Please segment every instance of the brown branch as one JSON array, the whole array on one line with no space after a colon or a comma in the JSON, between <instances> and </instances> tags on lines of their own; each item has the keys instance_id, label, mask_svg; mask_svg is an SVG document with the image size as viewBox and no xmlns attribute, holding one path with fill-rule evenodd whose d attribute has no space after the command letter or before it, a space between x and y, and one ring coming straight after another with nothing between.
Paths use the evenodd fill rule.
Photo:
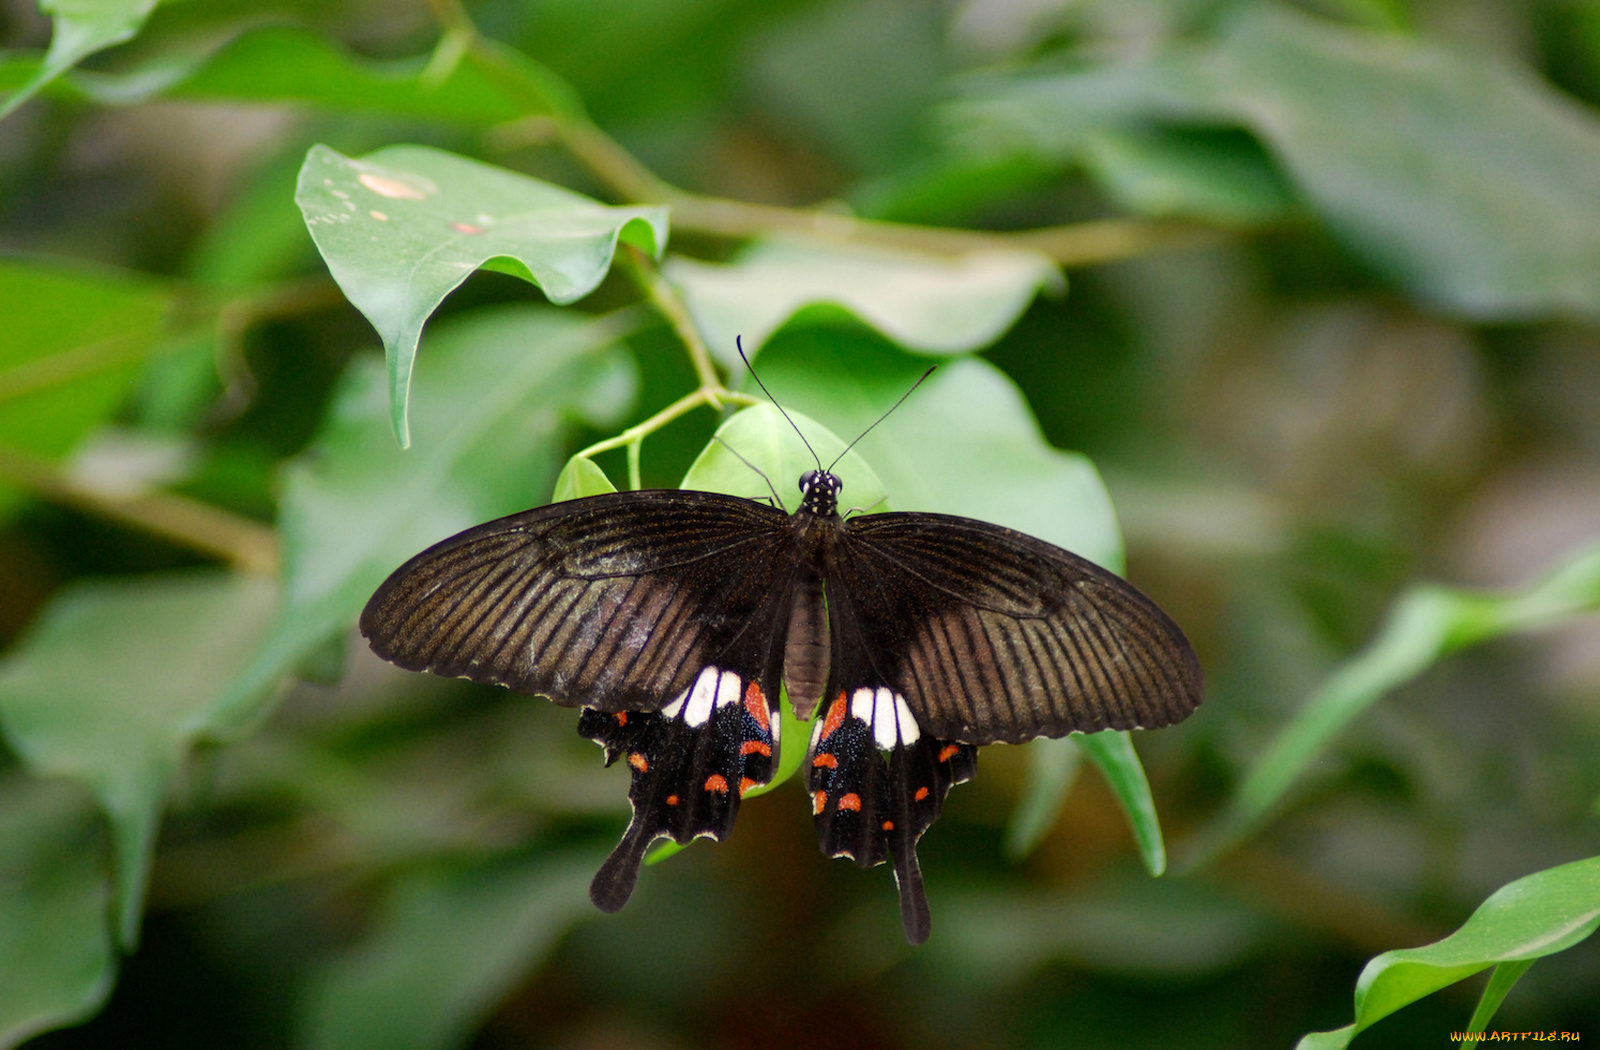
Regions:
<instances>
[{"instance_id":1,"label":"brown branch","mask_svg":"<svg viewBox=\"0 0 1600 1050\"><path fill-rule=\"evenodd\" d=\"M279 565L279 550L276 534L270 527L191 498L171 493L153 492L130 495L108 493L70 476L45 459L0 445L0 480L24 488L40 498L79 509L158 535L192 549L224 559L241 571L261 575L276 575Z\"/></svg>"},{"instance_id":2,"label":"brown branch","mask_svg":"<svg viewBox=\"0 0 1600 1050\"><path fill-rule=\"evenodd\" d=\"M1153 252L1187 248L1221 239L1226 233L1211 227L1172 220L1109 219L1015 232L1000 232L877 221L816 209L783 207L694 194L677 188L659 178L606 133L588 121L554 116L542 116L507 126L500 139L502 145L555 139L625 201L669 205L674 229L742 240L788 232L825 240L859 242L948 255L961 255L979 251L1026 250L1042 254L1065 266L1082 266L1115 261Z\"/></svg>"}]
</instances>

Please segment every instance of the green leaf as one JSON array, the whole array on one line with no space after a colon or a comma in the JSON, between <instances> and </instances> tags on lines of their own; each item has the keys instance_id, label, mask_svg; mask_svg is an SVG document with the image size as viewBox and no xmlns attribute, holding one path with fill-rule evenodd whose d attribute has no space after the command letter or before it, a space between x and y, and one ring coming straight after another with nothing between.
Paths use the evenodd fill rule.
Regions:
<instances>
[{"instance_id":1,"label":"green leaf","mask_svg":"<svg viewBox=\"0 0 1600 1050\"><path fill-rule=\"evenodd\" d=\"M1493 965L1525 963L1566 949L1589 937L1600 925L1600 858L1590 858L1541 871L1512 882L1491 895L1457 931L1442 940L1423 947L1386 952L1370 960L1357 981L1355 996L1355 1024L1334 1032L1312 1033L1301 1040L1298 1050L1336 1050L1347 1045L1353 1036L1401 1007Z\"/></svg>"},{"instance_id":2,"label":"green leaf","mask_svg":"<svg viewBox=\"0 0 1600 1050\"><path fill-rule=\"evenodd\" d=\"M352 625L374 589L400 564L433 543L463 529L543 502L556 475L565 423L570 413L610 421L631 401L633 380L628 360L614 347L628 327L615 319L592 320L540 307L509 306L462 315L432 334L418 371L417 450L397 449L389 429L387 383L380 364L371 358L357 358L341 383L323 428L304 457L285 471L281 514L286 588L284 608L269 643L231 691L225 704L245 720L264 714L272 685L331 635Z\"/></svg>"},{"instance_id":3,"label":"green leaf","mask_svg":"<svg viewBox=\"0 0 1600 1050\"><path fill-rule=\"evenodd\" d=\"M127 396L140 359L148 355L160 337L171 302L170 295L155 283L116 275L84 273L0 259L0 313L7 321L0 329L0 445L54 459L69 451L96 425L106 420ZM0 510L15 502L15 493L0 489Z\"/></svg>"},{"instance_id":4,"label":"green leaf","mask_svg":"<svg viewBox=\"0 0 1600 1050\"><path fill-rule=\"evenodd\" d=\"M1559 623L1600 607L1600 546L1585 547L1530 589L1500 595L1428 585L1413 587L1396 601L1381 631L1367 647L1334 669L1257 761L1241 785L1230 809L1211 836L1207 857L1226 849L1260 824L1336 735L1387 693L1420 675L1439 659L1466 646Z\"/></svg>"},{"instance_id":5,"label":"green leaf","mask_svg":"<svg viewBox=\"0 0 1600 1050\"><path fill-rule=\"evenodd\" d=\"M551 499L552 503L617 491L603 470L587 458L575 455L570 459L557 478Z\"/></svg>"},{"instance_id":6,"label":"green leaf","mask_svg":"<svg viewBox=\"0 0 1600 1050\"><path fill-rule=\"evenodd\" d=\"M1134 62L1071 73L982 82L944 114L959 148L1002 154L1022 150L1068 165L1084 162L1088 140L1098 131L1135 132L1150 125L1243 126L1262 140L1333 233L1370 266L1440 307L1480 319L1530 318L1600 310L1600 120L1526 71L1492 56L1457 50L1413 36L1350 28L1267 3L1238 6L1217 39Z\"/></svg>"},{"instance_id":7,"label":"green leaf","mask_svg":"<svg viewBox=\"0 0 1600 1050\"><path fill-rule=\"evenodd\" d=\"M685 475L681 488L720 492L770 503L777 499L781 508L793 511L799 500L798 479L806 471L838 461L832 470L843 482L852 504L877 511L887 509L885 487L861 455L855 451L845 452L847 442L803 413L789 409L788 418L771 404L761 404L741 410L724 423Z\"/></svg>"},{"instance_id":8,"label":"green leaf","mask_svg":"<svg viewBox=\"0 0 1600 1050\"><path fill-rule=\"evenodd\" d=\"M393 428L402 446L409 444L407 401L417 344L424 322L447 294L484 265L536 283L553 303L567 304L591 292L606 275L619 239L655 256L664 248L668 214L663 207L613 208L545 182L423 146L391 146L355 160L319 144L310 151L300 174L296 199L321 254L344 292L380 333L387 353Z\"/></svg>"},{"instance_id":9,"label":"green leaf","mask_svg":"<svg viewBox=\"0 0 1600 1050\"><path fill-rule=\"evenodd\" d=\"M1505 997L1521 977L1534 964L1532 959L1497 962L1467 1028L1468 1032L1480 1032L1486 1030ZM1477 1043L1476 1039L1463 1042L1463 1050L1473 1050Z\"/></svg>"},{"instance_id":10,"label":"green leaf","mask_svg":"<svg viewBox=\"0 0 1600 1050\"><path fill-rule=\"evenodd\" d=\"M855 447L876 472L896 509L959 514L1001 524L1049 541L1116 571L1122 566L1122 543L1109 498L1093 465L1083 456L1054 449L1046 443L1022 395L1010 379L982 358L962 358L945 363ZM914 384L931 362L905 354L858 330L803 329L787 333L768 348L759 364L760 375L784 407L802 411L835 433L852 439L877 422ZM847 482L840 504L846 508L869 504ZM773 481L780 491L795 491L797 476Z\"/></svg>"},{"instance_id":11,"label":"green leaf","mask_svg":"<svg viewBox=\"0 0 1600 1050\"><path fill-rule=\"evenodd\" d=\"M269 581L208 573L74 584L57 597L0 668L0 723L13 747L37 774L72 777L89 787L112 822L115 857L119 940L127 948L135 944L156 833L169 786L190 746L199 739L224 735L237 728L217 701L258 648L272 620L275 588Z\"/></svg>"},{"instance_id":12,"label":"green leaf","mask_svg":"<svg viewBox=\"0 0 1600 1050\"><path fill-rule=\"evenodd\" d=\"M1235 226L1257 225L1284 218L1297 201L1294 192L1255 141L1244 135L1207 135L1176 131L1104 131L1084 137L1084 165L1111 199L1130 211L1155 217L1189 218Z\"/></svg>"},{"instance_id":13,"label":"green leaf","mask_svg":"<svg viewBox=\"0 0 1600 1050\"><path fill-rule=\"evenodd\" d=\"M1072 736L1057 739L1033 741L1027 746L1028 772L1024 788L1006 831L1005 847L1007 855L1014 860L1024 859L1042 842L1059 815L1061 807L1076 780L1081 764L1082 754Z\"/></svg>"},{"instance_id":14,"label":"green leaf","mask_svg":"<svg viewBox=\"0 0 1600 1050\"><path fill-rule=\"evenodd\" d=\"M1600 311L1600 120L1524 71L1482 54L1461 53L1411 37L1346 29L1280 8L1249 8L1233 27L1206 71L1213 77L1220 102L1242 118L1268 142L1343 240L1371 264L1428 299L1476 318L1534 317L1569 311Z\"/></svg>"},{"instance_id":15,"label":"green leaf","mask_svg":"<svg viewBox=\"0 0 1600 1050\"><path fill-rule=\"evenodd\" d=\"M735 345L736 335L752 357L782 325L801 314L800 321L833 318L841 308L907 348L934 353L957 353L981 348L997 340L1023 313L1041 288L1057 292L1064 287L1055 265L1045 257L1019 252L978 253L954 259L907 251L784 240L761 242L744 251L733 264L709 264L675 256L668 260L664 272L679 287L710 348L730 369L740 367Z\"/></svg>"},{"instance_id":16,"label":"green leaf","mask_svg":"<svg viewBox=\"0 0 1600 1050\"><path fill-rule=\"evenodd\" d=\"M1129 733L1125 731L1106 731L1073 737L1101 770L1121 804L1132 828L1145 867L1152 876L1161 876L1166 870L1166 854L1158 818L1146 776L1132 744Z\"/></svg>"},{"instance_id":17,"label":"green leaf","mask_svg":"<svg viewBox=\"0 0 1600 1050\"><path fill-rule=\"evenodd\" d=\"M90 54L129 40L137 34L158 0L39 0L40 10L53 17L53 32L49 49L35 73L0 104L1 120L46 85Z\"/></svg>"},{"instance_id":18,"label":"green leaf","mask_svg":"<svg viewBox=\"0 0 1600 1050\"><path fill-rule=\"evenodd\" d=\"M358 57L318 34L287 26L264 26L194 49L169 51L132 72L112 75L79 71L71 77L74 87L102 104L132 104L160 96L184 99L304 103L329 111L377 112L424 120L443 120L480 125L500 124L533 114L582 113L575 94L553 74L527 57L489 44L467 51L441 71L424 56L380 62Z\"/></svg>"},{"instance_id":19,"label":"green leaf","mask_svg":"<svg viewBox=\"0 0 1600 1050\"><path fill-rule=\"evenodd\" d=\"M100 1007L109 994L115 973L115 957L108 921L109 880L104 869L104 847L92 801L79 789L64 782L12 777L0 783L0 972L7 976L0 983L0 1048L15 1047L40 1032L77 1023Z\"/></svg>"},{"instance_id":20,"label":"green leaf","mask_svg":"<svg viewBox=\"0 0 1600 1050\"><path fill-rule=\"evenodd\" d=\"M389 890L384 906L364 941L313 973L304 990L301 1044L314 1050L425 1050L464 1045L483 1020L554 947L574 922L593 914L587 887L600 858L586 854L537 858L460 870L423 870L399 876Z\"/></svg>"}]
</instances>

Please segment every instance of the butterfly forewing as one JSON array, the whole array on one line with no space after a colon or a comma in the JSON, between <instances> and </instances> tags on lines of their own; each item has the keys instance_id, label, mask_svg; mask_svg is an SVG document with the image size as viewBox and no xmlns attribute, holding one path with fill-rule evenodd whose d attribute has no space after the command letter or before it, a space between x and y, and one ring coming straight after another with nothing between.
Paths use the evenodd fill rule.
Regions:
<instances>
[{"instance_id":1,"label":"butterfly forewing","mask_svg":"<svg viewBox=\"0 0 1600 1050\"><path fill-rule=\"evenodd\" d=\"M847 523L828 576L850 580L847 628L856 635L850 648L870 654L870 672L899 690L925 733L970 743L1015 742L1078 731L1159 727L1181 720L1200 703L1202 689L1199 665L1183 633L1155 604L1118 577L1062 549L999 526L945 515L896 513L859 517Z\"/></svg>"},{"instance_id":2,"label":"butterfly forewing","mask_svg":"<svg viewBox=\"0 0 1600 1050\"><path fill-rule=\"evenodd\" d=\"M373 596L361 618L361 628L378 654L402 667L508 686L520 692L545 695L562 704L612 711L653 711L672 701L708 666L730 668L759 681L768 695L777 696L782 647L778 618L787 615L794 572L789 516L758 503L712 493L656 491L607 494L543 507L479 526L428 549L397 570Z\"/></svg>"}]
</instances>

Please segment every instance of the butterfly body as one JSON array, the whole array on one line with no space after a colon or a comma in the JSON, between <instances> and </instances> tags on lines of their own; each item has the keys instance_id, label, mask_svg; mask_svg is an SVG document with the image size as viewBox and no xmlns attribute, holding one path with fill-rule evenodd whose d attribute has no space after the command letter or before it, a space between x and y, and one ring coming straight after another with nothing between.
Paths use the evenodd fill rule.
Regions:
<instances>
[{"instance_id":1,"label":"butterfly body","mask_svg":"<svg viewBox=\"0 0 1600 1050\"><path fill-rule=\"evenodd\" d=\"M596 905L613 912L627 902L647 847L658 838L726 837L744 792L772 779L781 747L778 702L783 683L798 717L814 721L804 767L823 852L869 865L894 861L907 937L917 944L931 925L914 845L938 814L949 787L972 776L979 744L1103 729L1163 726L1186 716L1201 700L1199 664L1178 627L1148 599L1114 575L1044 541L973 519L914 512L839 516L840 479L821 469L802 476L800 506L791 514L759 502L713 493L673 490L612 493L539 508L470 529L415 556L377 589L360 622L377 654L403 667L494 683L584 709L579 730L632 769L633 822L591 886Z\"/></svg>"}]
</instances>

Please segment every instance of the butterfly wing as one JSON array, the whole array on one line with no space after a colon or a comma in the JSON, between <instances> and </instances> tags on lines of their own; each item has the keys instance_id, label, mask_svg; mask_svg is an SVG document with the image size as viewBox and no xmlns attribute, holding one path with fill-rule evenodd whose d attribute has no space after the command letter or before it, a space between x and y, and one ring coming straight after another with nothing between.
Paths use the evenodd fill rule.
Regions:
<instances>
[{"instance_id":1,"label":"butterfly wing","mask_svg":"<svg viewBox=\"0 0 1600 1050\"><path fill-rule=\"evenodd\" d=\"M922 732L967 743L1020 742L1036 737L1109 729L1153 728L1181 721L1202 701L1202 681L1198 658L1177 624L1132 585L1081 557L1022 533L970 519L935 514L881 514L852 519L835 549L828 579L849 579L847 624L856 634L851 647L876 655L872 672L902 695Z\"/></svg>"},{"instance_id":2,"label":"butterfly wing","mask_svg":"<svg viewBox=\"0 0 1600 1050\"><path fill-rule=\"evenodd\" d=\"M1181 720L1201 701L1198 661L1178 627L1151 602L1123 580L1064 550L1011 530L969 519L927 514L885 514L859 517L841 526L824 562L833 660L826 695L833 698L814 728L806 765L820 845L830 855L851 857L864 867L893 860L907 939L918 944L929 935L931 919L916 853L917 840L938 817L949 788L975 773L976 745L1111 728L1153 727Z\"/></svg>"},{"instance_id":3,"label":"butterfly wing","mask_svg":"<svg viewBox=\"0 0 1600 1050\"><path fill-rule=\"evenodd\" d=\"M775 654L769 644L775 615L786 608L773 595L792 586L792 559L784 556L792 542L786 514L751 501L705 492L656 491L615 493L549 505L475 527L431 547L396 570L374 594L361 616L360 629L380 656L404 668L507 686L518 692L543 695L560 704L609 711L657 711L690 686L706 666L733 666L776 694Z\"/></svg>"},{"instance_id":4,"label":"butterfly wing","mask_svg":"<svg viewBox=\"0 0 1600 1050\"><path fill-rule=\"evenodd\" d=\"M591 898L606 912L620 909L632 892L645 851L656 838L726 837L744 790L771 779L779 746L777 709L785 630L797 568L789 516L751 501L704 492L654 491L609 494L537 508L468 530L421 553L394 572L369 601L359 624L377 654L405 668L497 684L585 709L579 732L605 747L607 765L624 758L632 771L630 827L591 885Z\"/></svg>"}]
</instances>

